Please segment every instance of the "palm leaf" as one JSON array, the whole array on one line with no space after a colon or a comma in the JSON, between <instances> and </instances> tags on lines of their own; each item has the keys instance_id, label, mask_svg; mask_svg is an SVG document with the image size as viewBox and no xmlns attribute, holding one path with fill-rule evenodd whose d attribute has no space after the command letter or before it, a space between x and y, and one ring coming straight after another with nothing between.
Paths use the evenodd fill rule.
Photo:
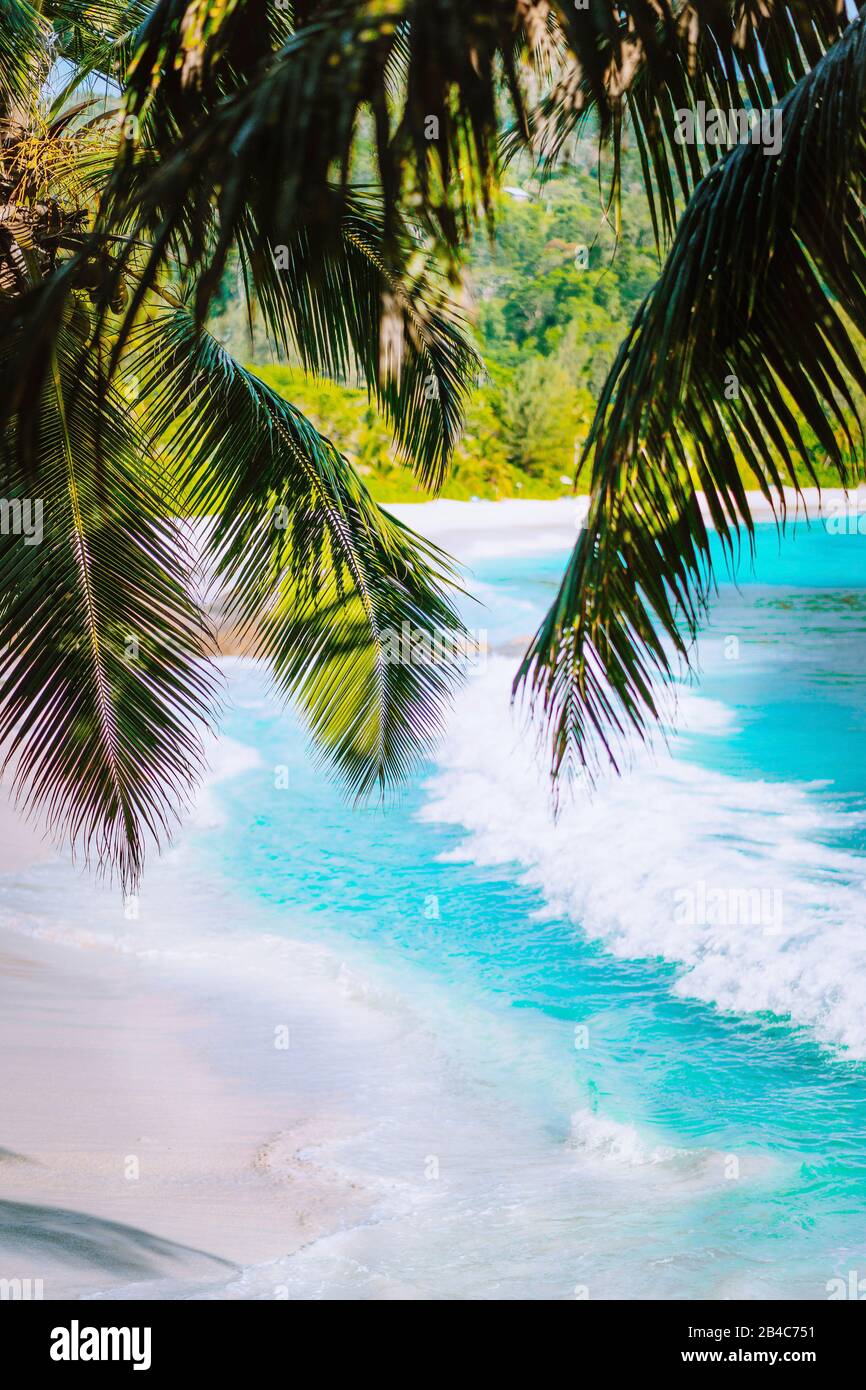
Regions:
<instances>
[{"instance_id":1,"label":"palm leaf","mask_svg":"<svg viewBox=\"0 0 866 1390\"><path fill-rule=\"evenodd\" d=\"M401 779L430 747L463 664L466 635L447 595L455 577L445 557L374 505L345 458L287 402L242 368L207 334L197 335L192 315L181 306L157 314L132 341L145 407L144 421L154 440L161 440L189 503L197 513L214 517L210 540L216 576L226 591L226 614L249 639L251 651L269 660L279 689L297 700L319 749L358 797ZM431 661L406 660L405 638L437 657Z\"/></svg>"},{"instance_id":2,"label":"palm leaf","mask_svg":"<svg viewBox=\"0 0 866 1390\"><path fill-rule=\"evenodd\" d=\"M40 11L52 26L54 55L73 65L76 85L94 73L118 80L120 66L134 36L145 21L152 7L146 0L41 0Z\"/></svg>"},{"instance_id":3,"label":"palm leaf","mask_svg":"<svg viewBox=\"0 0 866 1390\"><path fill-rule=\"evenodd\" d=\"M4 765L14 768L14 787L21 804L58 839L63 835L84 858L117 875L128 892L137 882L147 844L163 842L189 799L204 765L200 732L213 712L215 681L207 662L208 638L200 616L187 596L183 536L163 520L148 473L148 454L122 400L99 379L93 357L83 351L91 325L80 304L74 300L54 340L39 399L37 461L22 462L14 419L0 436L2 492L7 502L40 507L45 531L37 544L7 526L0 541L0 693ZM7 340L6 372L14 371Z\"/></svg>"},{"instance_id":4,"label":"palm leaf","mask_svg":"<svg viewBox=\"0 0 866 1390\"><path fill-rule=\"evenodd\" d=\"M359 376L377 396L378 403L393 426L398 443L426 487L438 488L446 477L451 457L462 431L466 398L480 371L480 358L468 337L462 317L451 303L444 282L406 228L398 246L399 268L385 260L383 223L375 200L352 189L340 229L340 254L324 254L303 231L283 247L262 249L262 241L246 223L242 231L243 264L250 267L257 302L263 307L268 328L308 371L340 381Z\"/></svg>"},{"instance_id":5,"label":"palm leaf","mask_svg":"<svg viewBox=\"0 0 866 1390\"><path fill-rule=\"evenodd\" d=\"M492 0L469 8L442 0L402 0L386 10L349 0L305 6L303 24L238 88L234 70L224 59L225 41L221 32L202 38L201 83L211 85L207 103L195 81L159 83L158 95L172 94L153 143L160 163L144 193L128 159L118 170L108 209L121 222L135 215L159 250L144 273L153 280L178 237L185 241L187 264L198 266L212 285L248 211L266 244L278 245L305 231L313 244L338 248L343 212L328 193L338 170L340 188L348 189L360 112L371 111L383 203L385 260L391 263L390 242L399 240L399 207L411 205L415 218L451 249L472 223L480 206L490 207L495 180L499 123L498 82L502 73L515 100L520 96L515 43L540 7L531 0ZM130 112L150 112L153 72L184 70L183 3L162 4L159 37L142 48L131 69L127 100ZM215 188L219 237L212 244ZM436 139L430 139L430 118L438 123ZM403 75L395 91L395 69Z\"/></svg>"},{"instance_id":6,"label":"palm leaf","mask_svg":"<svg viewBox=\"0 0 866 1390\"><path fill-rule=\"evenodd\" d=\"M753 523L740 468L752 474L764 495L784 513L783 484L815 476L800 424L806 422L844 482L862 438L855 397L866 393L861 337L866 329L866 237L864 233L866 26L860 17L782 103L783 148L775 159L755 145L740 146L704 178L688 206L661 277L639 312L604 388L586 450L592 462L592 505L557 597L521 666L514 688L526 684L552 735L554 773L594 764L600 748L616 763L618 742L631 730L643 735L657 712L657 680L670 678L677 658L686 660L713 586L708 531L697 500L700 488L730 561L741 526L750 535Z\"/></svg>"},{"instance_id":7,"label":"palm leaf","mask_svg":"<svg viewBox=\"0 0 866 1390\"><path fill-rule=\"evenodd\" d=\"M277 245L306 229L314 244L333 244L343 215L327 192L337 169L347 190L361 112L370 111L383 201L386 252L405 208L454 256L482 210L489 215L500 170L500 128L507 101L514 117L510 152L532 143L548 163L588 113L596 118L603 145L612 150L615 192L626 130L634 130L654 219L666 235L674 228L678 191L688 197L716 152L683 151L674 141L675 111L703 101L726 108L770 106L786 94L845 28L845 14L837 0L759 4L754 0L696 0L688 5L661 0L575 5L537 0L486 0L468 7L457 0L402 0L381 9L356 0L328 0L303 6L293 31L278 48L254 6L248 28L254 59L238 50L238 6L219 7L210 26L187 25L187 0L161 0L142 33L127 92L128 110L152 116L159 167L145 196L128 160L117 172L111 206L119 217L139 207L151 234L166 242L183 235L190 263L200 264L213 285L247 208L264 240ZM554 74L547 94L535 102L526 57L541 75ZM213 225L215 188L220 235L214 249L205 232ZM146 273L155 276L159 257Z\"/></svg>"},{"instance_id":8,"label":"palm leaf","mask_svg":"<svg viewBox=\"0 0 866 1390\"><path fill-rule=\"evenodd\" d=\"M247 293L250 322L260 309L271 340L312 373L341 381L362 379L391 424L400 450L426 488L438 489L446 477L454 449L462 433L467 397L479 374L482 363L431 253L421 246L404 223L387 259L379 200L357 188L341 191L329 187L337 240L316 243L305 228L275 246L259 230L251 213L245 210L234 227L239 275ZM119 360L140 309L147 299L155 263L162 256L166 269L179 255L184 266L195 263L200 235L207 241L217 236L215 225L193 232L193 244L177 244L168 236L161 248L151 250L148 271L139 275L138 236L122 240L110 289L124 277L138 280L115 345L114 362ZM226 269L222 255L212 261L206 275L194 275L196 323L205 322L214 289ZM106 231L103 224L93 236L97 244Z\"/></svg>"},{"instance_id":9,"label":"palm leaf","mask_svg":"<svg viewBox=\"0 0 866 1390\"><path fill-rule=\"evenodd\" d=\"M48 29L35 9L24 0L7 0L0 8L0 119L19 107L27 105L31 99L34 81L46 69Z\"/></svg>"},{"instance_id":10,"label":"palm leaf","mask_svg":"<svg viewBox=\"0 0 866 1390\"><path fill-rule=\"evenodd\" d=\"M677 112L695 111L699 104L725 111L772 108L801 80L842 33L848 20L837 0L791 0L787 3L756 4L751 0L693 0L691 4L635 3L617 6L618 16L604 23L604 7L559 7L563 32L559 62L549 88L527 115L533 150L545 175L565 156L575 137L592 130L599 140L599 158L609 155L611 196L617 202L624 145L633 137L659 246L671 239L682 207L711 165L728 153L729 144L681 146L677 140ZM503 140L504 159L511 159L526 147L524 124L519 121Z\"/></svg>"}]
</instances>

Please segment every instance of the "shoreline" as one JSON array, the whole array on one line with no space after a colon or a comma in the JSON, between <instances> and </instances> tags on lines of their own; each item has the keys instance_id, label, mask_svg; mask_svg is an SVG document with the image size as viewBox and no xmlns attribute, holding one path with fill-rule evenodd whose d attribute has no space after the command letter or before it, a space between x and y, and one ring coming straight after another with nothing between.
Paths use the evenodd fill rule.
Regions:
<instances>
[{"instance_id":1,"label":"shoreline","mask_svg":"<svg viewBox=\"0 0 866 1390\"><path fill-rule=\"evenodd\" d=\"M424 539L436 545L459 566L470 570L474 562L507 557L517 558L572 549L587 512L590 498L586 493L551 500L513 499L461 501L441 498L428 501L379 504L383 510ZM841 488L825 489L807 488L800 495L786 487L787 525L811 524L848 510L866 515L866 484L847 493ZM208 610L215 628L221 656L244 656L249 650L249 636L241 636L226 617L220 602L203 583L196 597ZM753 519L757 523L776 521L776 514L760 492L748 492ZM200 549L202 518L190 522L193 550ZM703 493L697 495L707 529L713 529L713 521Z\"/></svg>"},{"instance_id":2,"label":"shoreline","mask_svg":"<svg viewBox=\"0 0 866 1390\"><path fill-rule=\"evenodd\" d=\"M196 955L199 940L193 933L185 962L149 949L143 937L130 949L112 949L106 937L64 942L0 925L0 1034L6 1073L0 1148L0 1280L42 1280L44 1298L133 1296L142 1298L232 1296L232 1285L244 1269L289 1257L309 1243L364 1222L376 1200L351 1174L317 1163L315 1150L338 1142L364 1122L353 1110L352 1082L381 1046L391 1025L331 1007L339 992L329 966L307 971L304 955L278 958L272 978L245 983L229 969L209 972ZM389 507L390 511L466 563L487 556L540 553L572 545L587 499L568 498L553 502L430 502ZM39 884L60 856L17 813L0 786L0 906L10 887L32 889L39 913ZM847 496L839 490L805 498L811 519L844 505L866 511L866 488ZM292 1021L291 1066L274 1051L274 1027ZM765 503L755 520L773 519ZM284 1297L276 1275L271 1298ZM188 923L181 909L175 921L181 931Z\"/></svg>"},{"instance_id":3,"label":"shoreline","mask_svg":"<svg viewBox=\"0 0 866 1390\"><path fill-rule=\"evenodd\" d=\"M358 1022L335 1015L333 982L300 948L241 977L242 962L206 958L200 926L164 889L157 893L156 919L184 933L174 948L170 934L162 947L125 920L118 890L103 892L17 812L4 786L0 788L0 910L0 1045L4 1060L3 1114L0 1126L0 1299L236 1297L232 1287L249 1268L266 1268L312 1242L363 1221L373 1201L357 1181L319 1161L318 1151L351 1134L356 1120L330 1082L336 1051ZM211 824L210 787L245 765L215 745L213 774L205 784L188 828ZM75 932L55 932L56 903L80 889L85 908ZM292 1054L275 1051L274 1031L287 1016L293 1023ZM272 1297L285 1297L276 1281Z\"/></svg>"}]
</instances>

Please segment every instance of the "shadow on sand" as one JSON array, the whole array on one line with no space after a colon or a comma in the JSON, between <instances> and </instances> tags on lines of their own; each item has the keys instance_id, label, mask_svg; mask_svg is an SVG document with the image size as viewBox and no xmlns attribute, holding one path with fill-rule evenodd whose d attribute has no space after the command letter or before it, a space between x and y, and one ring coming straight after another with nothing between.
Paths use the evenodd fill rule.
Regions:
<instances>
[{"instance_id":1,"label":"shadow on sand","mask_svg":"<svg viewBox=\"0 0 866 1390\"><path fill-rule=\"evenodd\" d=\"M35 1268L42 1261L87 1267L92 1272L128 1279L163 1277L168 1271L166 1266L182 1261L188 1268L191 1259L204 1262L214 1276L233 1267L226 1261L203 1251L155 1236L141 1229L71 1210L0 1200L0 1276L20 1274L22 1259ZM17 1262L18 1269L9 1269L12 1262Z\"/></svg>"}]
</instances>

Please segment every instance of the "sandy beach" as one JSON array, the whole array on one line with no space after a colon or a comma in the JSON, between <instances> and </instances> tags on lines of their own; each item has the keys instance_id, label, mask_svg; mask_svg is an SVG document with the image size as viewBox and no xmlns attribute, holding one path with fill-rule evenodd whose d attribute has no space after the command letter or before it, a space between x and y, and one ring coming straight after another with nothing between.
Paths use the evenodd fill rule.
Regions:
<instances>
[{"instance_id":1,"label":"sandy beach","mask_svg":"<svg viewBox=\"0 0 866 1390\"><path fill-rule=\"evenodd\" d=\"M350 1010L338 1024L327 1008L332 981L305 996L304 1042L295 1065L286 1069L271 1041L279 1006L269 1013L224 980L193 988L148 953L69 945L5 927L0 933L0 1046L4 1060L3 1117L0 1133L0 1280L39 1280L45 1299L105 1295L119 1289L157 1298L168 1280L173 1290L211 1285L225 1296L242 1267L265 1265L361 1218L371 1199L345 1175L319 1166L309 1152L352 1121L350 1085L333 1059L353 1052L355 1019ZM571 543L585 511L585 498L551 502L455 503L445 501L390 509L468 564L480 557L559 549ZM0 902L12 883L20 888L54 853L2 795L0 799ZM842 493L824 494L824 510L846 504ZM806 495L810 516L818 515L817 495ZM866 510L863 499L852 495L847 504ZM271 1297L285 1297L276 1276Z\"/></svg>"},{"instance_id":2,"label":"sandy beach","mask_svg":"<svg viewBox=\"0 0 866 1390\"><path fill-rule=\"evenodd\" d=\"M337 1122L325 1111L311 1115L283 1068L262 1066L261 1020L213 987L207 1004L182 989L158 963L127 953L68 945L3 928L0 932L0 1045L3 1055L3 1119L0 1137L0 1280L12 1281L3 1297L16 1296L14 1280L28 1281L46 1299L108 1295L122 1285L128 1296L159 1298L166 1279L176 1296L187 1280L199 1290L212 1281L222 1296L240 1268L285 1256L363 1210L364 1195L298 1153L331 1134ZM0 803L1 889L55 856L37 833L22 823L5 795Z\"/></svg>"},{"instance_id":3,"label":"sandy beach","mask_svg":"<svg viewBox=\"0 0 866 1390\"><path fill-rule=\"evenodd\" d=\"M521 555L571 547L585 518L590 500L585 494L551 500L515 500L462 502L443 499L417 504L392 504L386 508L404 523L434 541L464 563L507 554ZM804 488L799 496L791 487L784 490L788 524L819 521L821 517L866 513L866 485L846 493L841 489ZM775 520L774 510L760 493L752 491L747 495L755 522ZM711 518L704 496L698 495L704 519L711 525Z\"/></svg>"}]
</instances>

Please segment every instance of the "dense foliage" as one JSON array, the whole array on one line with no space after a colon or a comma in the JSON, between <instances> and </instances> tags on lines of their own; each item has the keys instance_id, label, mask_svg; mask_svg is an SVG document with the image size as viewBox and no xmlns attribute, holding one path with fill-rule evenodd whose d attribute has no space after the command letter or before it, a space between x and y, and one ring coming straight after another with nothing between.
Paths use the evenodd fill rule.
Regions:
<instances>
[{"instance_id":1,"label":"dense foliage","mask_svg":"<svg viewBox=\"0 0 866 1390\"><path fill-rule=\"evenodd\" d=\"M584 162L541 183L528 168L511 170L498 202L492 239L482 230L475 236L467 261L464 292L482 363L467 409L465 428L440 495L453 498L554 497L570 491L600 390L637 307L653 283L660 267L643 190L634 182L623 193L625 233L618 240L601 192L590 148ZM419 500L431 494L406 474L386 424L364 388L351 379L338 383L307 376L296 362L286 362L261 331L250 333L242 300L231 275L227 277L216 307L213 330L237 355L254 357L254 370L340 444L380 501Z\"/></svg>"}]
</instances>

